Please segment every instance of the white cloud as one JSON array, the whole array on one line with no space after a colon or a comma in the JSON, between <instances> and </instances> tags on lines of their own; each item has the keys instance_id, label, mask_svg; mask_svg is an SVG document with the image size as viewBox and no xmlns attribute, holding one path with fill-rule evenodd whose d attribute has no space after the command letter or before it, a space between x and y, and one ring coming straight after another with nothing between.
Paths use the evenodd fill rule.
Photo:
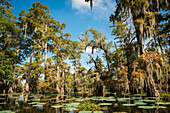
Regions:
<instances>
[{"instance_id":1,"label":"white cloud","mask_svg":"<svg viewBox=\"0 0 170 113\"><path fill-rule=\"evenodd\" d=\"M87 47L86 50L83 51L87 53L92 53L92 47ZM98 49L94 49L93 53L98 52L100 50Z\"/></svg>"},{"instance_id":2,"label":"white cloud","mask_svg":"<svg viewBox=\"0 0 170 113\"><path fill-rule=\"evenodd\" d=\"M93 16L95 20L96 19L108 19L108 18L115 10L116 3L112 0L94 0L93 3L93 8L91 12L90 10L90 6L89 2L85 2L85 0L72 0L72 8L77 10L78 11L77 14L88 15Z\"/></svg>"},{"instance_id":3,"label":"white cloud","mask_svg":"<svg viewBox=\"0 0 170 113\"><path fill-rule=\"evenodd\" d=\"M90 53L92 52L92 47L87 47L85 51L85 52Z\"/></svg>"},{"instance_id":4,"label":"white cloud","mask_svg":"<svg viewBox=\"0 0 170 113\"><path fill-rule=\"evenodd\" d=\"M72 7L73 9L77 9L79 12L83 13L87 13L87 12L90 7L89 3L85 2L85 0L72 0Z\"/></svg>"}]
</instances>

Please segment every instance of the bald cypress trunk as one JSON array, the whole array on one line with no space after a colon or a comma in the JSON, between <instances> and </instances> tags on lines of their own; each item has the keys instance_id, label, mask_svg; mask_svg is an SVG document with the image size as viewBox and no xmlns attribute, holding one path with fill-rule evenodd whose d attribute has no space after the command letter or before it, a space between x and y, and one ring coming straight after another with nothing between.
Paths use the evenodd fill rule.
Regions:
<instances>
[{"instance_id":1,"label":"bald cypress trunk","mask_svg":"<svg viewBox=\"0 0 170 113\"><path fill-rule=\"evenodd\" d=\"M76 57L75 59L75 70L74 81L77 77L77 66Z\"/></svg>"},{"instance_id":2,"label":"bald cypress trunk","mask_svg":"<svg viewBox=\"0 0 170 113\"><path fill-rule=\"evenodd\" d=\"M146 67L146 72L147 70L146 74L147 72L147 90L148 88L147 92L148 96L155 97L159 97L160 95L157 89L156 88L155 83L153 77L153 68L152 63L149 63Z\"/></svg>"},{"instance_id":3,"label":"bald cypress trunk","mask_svg":"<svg viewBox=\"0 0 170 113\"><path fill-rule=\"evenodd\" d=\"M60 93L59 83L60 79L59 70L59 66L55 67L57 68L57 77L55 78L57 78L56 91L58 93Z\"/></svg>"},{"instance_id":4,"label":"bald cypress trunk","mask_svg":"<svg viewBox=\"0 0 170 113\"><path fill-rule=\"evenodd\" d=\"M45 68L45 81L47 78L47 41L45 41L45 64L44 62Z\"/></svg>"},{"instance_id":5,"label":"bald cypress trunk","mask_svg":"<svg viewBox=\"0 0 170 113\"><path fill-rule=\"evenodd\" d=\"M47 78L47 39L45 39L45 46L44 44L45 50L44 48L45 54L45 64L44 62L45 68L45 81ZM45 37L47 37L47 23L45 26Z\"/></svg>"},{"instance_id":6,"label":"bald cypress trunk","mask_svg":"<svg viewBox=\"0 0 170 113\"><path fill-rule=\"evenodd\" d=\"M61 88L61 94L64 95L64 82L65 77L64 73L65 74L63 69L62 73L62 77Z\"/></svg>"},{"instance_id":7,"label":"bald cypress trunk","mask_svg":"<svg viewBox=\"0 0 170 113\"><path fill-rule=\"evenodd\" d=\"M143 30L142 29L144 28L140 28L141 26L140 25L136 25L136 30L137 44L138 44L137 48L138 46L137 51L137 55L138 57L144 53L143 42ZM143 27L143 26L142 25L142 27Z\"/></svg>"},{"instance_id":8,"label":"bald cypress trunk","mask_svg":"<svg viewBox=\"0 0 170 113\"><path fill-rule=\"evenodd\" d=\"M29 91L30 77L32 64L32 61L34 49L32 47L31 53L30 62L27 73L26 78L26 80L24 92L28 93ZM35 42L35 41L34 40L34 42Z\"/></svg>"}]
</instances>

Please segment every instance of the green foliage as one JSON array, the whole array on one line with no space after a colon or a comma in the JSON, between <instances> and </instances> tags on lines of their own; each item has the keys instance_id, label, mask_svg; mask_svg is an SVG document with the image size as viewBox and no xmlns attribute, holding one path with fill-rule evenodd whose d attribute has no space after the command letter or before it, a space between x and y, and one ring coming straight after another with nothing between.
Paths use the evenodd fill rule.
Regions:
<instances>
[{"instance_id":1,"label":"green foliage","mask_svg":"<svg viewBox=\"0 0 170 113\"><path fill-rule=\"evenodd\" d=\"M78 106L78 109L82 111L89 111L87 110L92 111L100 111L101 110L100 106L99 106L95 103L93 103L89 101L85 101L81 102Z\"/></svg>"},{"instance_id":2,"label":"green foliage","mask_svg":"<svg viewBox=\"0 0 170 113\"><path fill-rule=\"evenodd\" d=\"M18 49L20 45L18 44L19 42L19 37L16 37L16 34L17 36L19 32L18 31L16 19L15 15L13 14L13 10L12 6L8 1L4 0L0 2L0 77L1 91L0 91L2 94L2 90L6 90L5 92L9 92L7 90L8 90L7 88L11 86L14 81L14 65L19 62L19 49Z\"/></svg>"},{"instance_id":3,"label":"green foliage","mask_svg":"<svg viewBox=\"0 0 170 113\"><path fill-rule=\"evenodd\" d=\"M5 80L6 81L13 82L13 78L14 74L13 72L14 66L12 62L14 62L14 58L10 57L9 54L3 54L1 51L0 56L0 68L1 82Z\"/></svg>"}]
</instances>

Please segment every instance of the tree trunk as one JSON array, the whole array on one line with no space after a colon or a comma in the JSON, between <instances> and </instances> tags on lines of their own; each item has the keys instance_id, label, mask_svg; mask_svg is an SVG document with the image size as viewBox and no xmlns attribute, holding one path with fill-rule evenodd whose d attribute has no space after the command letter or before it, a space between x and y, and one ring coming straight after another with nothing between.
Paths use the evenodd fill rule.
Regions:
<instances>
[{"instance_id":1,"label":"tree trunk","mask_svg":"<svg viewBox=\"0 0 170 113\"><path fill-rule=\"evenodd\" d=\"M75 59L75 67L74 80L74 92L77 92L78 88L77 90L77 87L75 87L77 83L77 66L76 57Z\"/></svg>"},{"instance_id":2,"label":"tree trunk","mask_svg":"<svg viewBox=\"0 0 170 113\"><path fill-rule=\"evenodd\" d=\"M62 77L61 88L61 94L64 95L64 82L65 77L64 73L65 74L63 69L62 73Z\"/></svg>"},{"instance_id":3,"label":"tree trunk","mask_svg":"<svg viewBox=\"0 0 170 113\"><path fill-rule=\"evenodd\" d=\"M60 93L59 83L60 79L59 70L59 66L57 66L57 80L56 89L57 93Z\"/></svg>"},{"instance_id":4,"label":"tree trunk","mask_svg":"<svg viewBox=\"0 0 170 113\"><path fill-rule=\"evenodd\" d=\"M129 87L129 91L132 92L133 90L131 86L131 76L133 70L132 69L132 64L134 60L132 54L133 56L133 49L132 51L133 47L132 49L131 45L128 46L131 46L127 48L126 51L127 65L128 68L127 69L128 75L127 73L128 78L128 82L130 82L128 85Z\"/></svg>"},{"instance_id":5,"label":"tree trunk","mask_svg":"<svg viewBox=\"0 0 170 113\"><path fill-rule=\"evenodd\" d=\"M47 78L47 41L45 41L45 64L44 62L45 68L45 81Z\"/></svg>"},{"instance_id":6,"label":"tree trunk","mask_svg":"<svg viewBox=\"0 0 170 113\"><path fill-rule=\"evenodd\" d=\"M104 83L102 84L103 86L103 96L107 95L106 94L106 87Z\"/></svg>"},{"instance_id":7,"label":"tree trunk","mask_svg":"<svg viewBox=\"0 0 170 113\"><path fill-rule=\"evenodd\" d=\"M44 45L45 49L44 52L45 50L45 64L44 62L45 68L45 81L47 78L47 39L45 39L45 47ZM45 25L45 35L47 38L47 22Z\"/></svg>"},{"instance_id":8,"label":"tree trunk","mask_svg":"<svg viewBox=\"0 0 170 113\"><path fill-rule=\"evenodd\" d=\"M77 66L76 57L75 59L75 72L74 81L77 77Z\"/></svg>"},{"instance_id":9,"label":"tree trunk","mask_svg":"<svg viewBox=\"0 0 170 113\"><path fill-rule=\"evenodd\" d=\"M155 97L159 97L160 95L157 89L156 88L155 83L153 77L153 68L151 63L149 64L148 64L146 68L147 74L147 85L148 83L147 88L148 88L147 92L148 96Z\"/></svg>"},{"instance_id":10,"label":"tree trunk","mask_svg":"<svg viewBox=\"0 0 170 113\"><path fill-rule=\"evenodd\" d=\"M8 91L8 93L13 93L12 85L10 85Z\"/></svg>"},{"instance_id":11,"label":"tree trunk","mask_svg":"<svg viewBox=\"0 0 170 113\"><path fill-rule=\"evenodd\" d=\"M24 93L28 93L29 92L29 80L28 79L26 79L26 83L25 83L25 89L24 89ZM27 77L28 78L28 77Z\"/></svg>"},{"instance_id":12,"label":"tree trunk","mask_svg":"<svg viewBox=\"0 0 170 113\"><path fill-rule=\"evenodd\" d=\"M0 88L2 88L2 93L5 94L6 94L6 89L7 85L6 84L6 80L3 80L3 82Z\"/></svg>"},{"instance_id":13,"label":"tree trunk","mask_svg":"<svg viewBox=\"0 0 170 113\"><path fill-rule=\"evenodd\" d=\"M32 47L30 60L29 68L27 72L26 78L26 82L24 92L27 93L29 92L29 88L30 78L31 69L32 65L32 61L34 49ZM34 42L35 44L35 39Z\"/></svg>"},{"instance_id":14,"label":"tree trunk","mask_svg":"<svg viewBox=\"0 0 170 113\"><path fill-rule=\"evenodd\" d=\"M24 28L24 39L26 39L27 31L27 21Z\"/></svg>"},{"instance_id":15,"label":"tree trunk","mask_svg":"<svg viewBox=\"0 0 170 113\"><path fill-rule=\"evenodd\" d=\"M28 95L27 93L24 97L24 103L27 103L28 99Z\"/></svg>"},{"instance_id":16,"label":"tree trunk","mask_svg":"<svg viewBox=\"0 0 170 113\"><path fill-rule=\"evenodd\" d=\"M138 57L144 53L143 42L143 32L144 31L140 30L140 26L136 26L136 33L137 41L138 45L137 54Z\"/></svg>"}]
</instances>

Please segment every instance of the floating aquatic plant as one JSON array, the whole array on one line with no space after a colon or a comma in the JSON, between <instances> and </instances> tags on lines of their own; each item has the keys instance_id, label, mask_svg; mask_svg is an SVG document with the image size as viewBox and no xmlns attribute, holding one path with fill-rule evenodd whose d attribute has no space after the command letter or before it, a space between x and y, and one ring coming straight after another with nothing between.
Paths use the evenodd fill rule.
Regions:
<instances>
[{"instance_id":1,"label":"floating aquatic plant","mask_svg":"<svg viewBox=\"0 0 170 113\"><path fill-rule=\"evenodd\" d=\"M40 105L45 105L47 103L36 103Z\"/></svg>"},{"instance_id":2,"label":"floating aquatic plant","mask_svg":"<svg viewBox=\"0 0 170 113\"><path fill-rule=\"evenodd\" d=\"M0 103L0 105L3 105L7 103L4 102L2 103Z\"/></svg>"},{"instance_id":3,"label":"floating aquatic plant","mask_svg":"<svg viewBox=\"0 0 170 113\"><path fill-rule=\"evenodd\" d=\"M145 102L156 102L156 100L142 100Z\"/></svg>"},{"instance_id":4,"label":"floating aquatic plant","mask_svg":"<svg viewBox=\"0 0 170 113\"><path fill-rule=\"evenodd\" d=\"M117 100L115 99L108 99L105 101L111 101L112 102Z\"/></svg>"},{"instance_id":5,"label":"floating aquatic plant","mask_svg":"<svg viewBox=\"0 0 170 113\"><path fill-rule=\"evenodd\" d=\"M102 111L93 111L93 113L105 113Z\"/></svg>"},{"instance_id":6,"label":"floating aquatic plant","mask_svg":"<svg viewBox=\"0 0 170 113\"><path fill-rule=\"evenodd\" d=\"M147 98L149 98L149 99L158 99L158 98L160 99L164 97L147 97ZM145 97L146 98L146 97Z\"/></svg>"},{"instance_id":7,"label":"floating aquatic plant","mask_svg":"<svg viewBox=\"0 0 170 113\"><path fill-rule=\"evenodd\" d=\"M60 108L65 106L62 105L54 105L50 107L56 108Z\"/></svg>"},{"instance_id":8,"label":"floating aquatic plant","mask_svg":"<svg viewBox=\"0 0 170 113\"><path fill-rule=\"evenodd\" d=\"M37 105L33 105L31 106L36 107L42 106L44 105L38 104Z\"/></svg>"},{"instance_id":9,"label":"floating aquatic plant","mask_svg":"<svg viewBox=\"0 0 170 113\"><path fill-rule=\"evenodd\" d=\"M92 111L79 111L79 113L92 113Z\"/></svg>"},{"instance_id":10,"label":"floating aquatic plant","mask_svg":"<svg viewBox=\"0 0 170 113\"><path fill-rule=\"evenodd\" d=\"M138 108L145 109L154 109L156 107L154 106L138 106Z\"/></svg>"},{"instance_id":11,"label":"floating aquatic plant","mask_svg":"<svg viewBox=\"0 0 170 113\"><path fill-rule=\"evenodd\" d=\"M140 102L136 102L133 104L138 105L147 105L147 103Z\"/></svg>"},{"instance_id":12,"label":"floating aquatic plant","mask_svg":"<svg viewBox=\"0 0 170 113\"><path fill-rule=\"evenodd\" d=\"M124 106L136 106L136 104L121 104Z\"/></svg>"},{"instance_id":13,"label":"floating aquatic plant","mask_svg":"<svg viewBox=\"0 0 170 113\"><path fill-rule=\"evenodd\" d=\"M32 103L27 103L30 104L36 104L38 102L30 102Z\"/></svg>"},{"instance_id":14,"label":"floating aquatic plant","mask_svg":"<svg viewBox=\"0 0 170 113\"><path fill-rule=\"evenodd\" d=\"M0 111L0 113L16 113L14 111L8 110L4 110Z\"/></svg>"},{"instance_id":15,"label":"floating aquatic plant","mask_svg":"<svg viewBox=\"0 0 170 113\"><path fill-rule=\"evenodd\" d=\"M0 98L0 100L4 100L6 98Z\"/></svg>"},{"instance_id":16,"label":"floating aquatic plant","mask_svg":"<svg viewBox=\"0 0 170 113\"><path fill-rule=\"evenodd\" d=\"M157 102L154 104L165 105L169 105L170 103L170 102Z\"/></svg>"},{"instance_id":17,"label":"floating aquatic plant","mask_svg":"<svg viewBox=\"0 0 170 113\"><path fill-rule=\"evenodd\" d=\"M107 106L108 105L112 105L112 103L101 103L97 104L102 106L103 105Z\"/></svg>"}]
</instances>

